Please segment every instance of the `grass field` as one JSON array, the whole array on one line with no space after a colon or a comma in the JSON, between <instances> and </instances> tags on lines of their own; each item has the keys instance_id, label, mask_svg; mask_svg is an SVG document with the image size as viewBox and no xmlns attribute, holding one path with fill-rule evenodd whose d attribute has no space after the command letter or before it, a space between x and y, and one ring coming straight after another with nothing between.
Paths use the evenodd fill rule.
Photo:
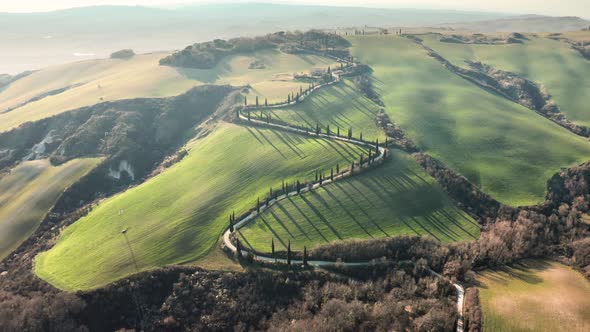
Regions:
<instances>
[{"instance_id":1,"label":"grass field","mask_svg":"<svg viewBox=\"0 0 590 332\"><path fill-rule=\"evenodd\" d=\"M583 125L590 126L590 113L587 100L583 96L590 96L590 61L585 59L566 43L544 38L531 38L523 44L499 45L469 45L441 43L435 35L428 35L423 38L426 44L431 47L456 65L466 66L464 60L480 61L500 69L517 73L533 81L543 84L562 111L570 120Z\"/></svg>"},{"instance_id":2,"label":"grass field","mask_svg":"<svg viewBox=\"0 0 590 332\"><path fill-rule=\"evenodd\" d=\"M159 53L140 55L128 60L107 59L86 61L50 67L39 71L17 81L0 93L0 131L5 131L28 121L34 121L69 110L106 101L142 97L163 97L181 94L195 85L210 84L253 85L250 93L266 97L272 102L286 99L288 93L299 90L300 83L293 80L293 74L299 72L307 72L316 67L326 68L334 63L331 59L310 55L292 55L276 51L267 50L247 55L238 55L225 58L214 69L204 70L177 68L161 66L157 62L168 53ZM47 92L69 86L75 86L61 93L32 102L6 113L5 110L22 104ZM265 63L266 69L248 69L249 64L257 59Z\"/></svg>"},{"instance_id":3,"label":"grass field","mask_svg":"<svg viewBox=\"0 0 590 332\"><path fill-rule=\"evenodd\" d=\"M66 188L75 182L98 164L100 159L94 159L77 159L56 167L51 165L48 160L27 161L22 163L5 176L0 179L0 261L32 234L45 216Z\"/></svg>"},{"instance_id":4,"label":"grass field","mask_svg":"<svg viewBox=\"0 0 590 332\"><path fill-rule=\"evenodd\" d=\"M280 109L274 109L262 112L264 118L269 112L272 119L282 121L294 125L298 125L313 128L319 123L324 132L327 124L334 133L339 126L341 135L346 135L349 126L353 129L353 136L358 138L360 133L363 132L363 139L372 141L378 139L384 143L385 136L382 130L377 127L376 120L380 107L360 93L349 79L342 82L322 89L305 99L303 103ZM253 116L259 116L259 112L255 111Z\"/></svg>"},{"instance_id":5,"label":"grass field","mask_svg":"<svg viewBox=\"0 0 590 332\"><path fill-rule=\"evenodd\" d=\"M590 330L590 283L580 274L568 267L555 262L541 261L527 261L514 267L501 270L479 273L477 279L479 283L480 299L482 305L484 318L483 325L484 331L577 331L581 332Z\"/></svg>"},{"instance_id":6,"label":"grass field","mask_svg":"<svg viewBox=\"0 0 590 332\"><path fill-rule=\"evenodd\" d=\"M450 72L435 60L427 56L422 48L406 38L391 36L349 37L353 45L352 52L362 62L372 66L377 89L386 105L386 111L408 134L420 147L442 161L448 166L464 175L486 192L505 204L516 205L536 204L543 201L547 179L561 168L590 159L590 144L585 140L571 133L528 109L483 90Z\"/></svg>"},{"instance_id":7,"label":"grass field","mask_svg":"<svg viewBox=\"0 0 590 332\"><path fill-rule=\"evenodd\" d=\"M228 217L234 209L237 214L241 214L255 205L257 197L265 197L271 185L280 189L282 179L292 182L298 179L313 180L315 169L339 163L343 165L358 157L363 149L357 146L325 140L319 140L273 130L243 127L224 123L205 138L189 143L190 152L187 157L164 172L138 186L104 201L89 214L66 229L52 249L37 256L34 268L37 275L59 288L72 290L94 288L139 271L167 265L194 261L208 253L228 224ZM127 228L126 235L120 232Z\"/></svg>"},{"instance_id":8,"label":"grass field","mask_svg":"<svg viewBox=\"0 0 590 332\"><path fill-rule=\"evenodd\" d=\"M309 248L335 241L347 239L364 239L404 235L426 235L445 242L476 239L479 234L479 226L473 219L453 205L431 177L426 174L410 155L393 149L391 158L379 168L334 184L330 184L315 191L283 200L264 212L253 222L239 231L244 245L261 252L270 252L271 237L275 240L277 250L285 250L289 239L294 250L302 250L304 245Z\"/></svg>"}]
</instances>

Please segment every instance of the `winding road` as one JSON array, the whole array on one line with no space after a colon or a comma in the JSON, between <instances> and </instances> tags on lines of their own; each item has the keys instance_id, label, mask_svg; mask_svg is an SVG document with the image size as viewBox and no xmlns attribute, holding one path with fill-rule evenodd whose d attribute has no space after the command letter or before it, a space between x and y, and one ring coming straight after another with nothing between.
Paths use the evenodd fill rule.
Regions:
<instances>
[{"instance_id":1,"label":"winding road","mask_svg":"<svg viewBox=\"0 0 590 332\"><path fill-rule=\"evenodd\" d=\"M245 106L237 112L238 118L246 122L314 137L323 138L340 141L371 148L375 148L375 143L357 140L356 139L320 133L319 134L312 130L293 127L287 125L253 119L243 114L243 111L251 111L283 107L300 103L313 92L323 87L331 85L341 81L341 75L342 71L332 71L334 80L330 82L316 86L298 99L293 101L269 106ZM243 227L253 220L261 213L275 204L284 199L317 189L323 186L354 175L349 171L334 176L333 180L329 179L324 180L320 183L315 183L301 188L299 192L295 190L269 200L268 204L262 204L259 208L259 213L255 209L249 214L244 216L234 224L234 231ZM457 310L458 316L456 332L464 332L464 320L463 316L464 298L464 289L460 284L452 283L457 292ZM336 266L367 266L373 264L371 261L359 262L326 261L322 260L308 260L308 265L317 267ZM241 248L241 255L250 255L257 261L268 263L287 263L287 260L282 258L275 258L258 254L246 249ZM378 164L382 163L387 156L387 149L378 145L378 153L372 161L367 161L359 166L359 170L366 169ZM228 227L223 235L223 243L232 253L237 254L237 249L231 240L232 233ZM448 281L448 279L432 270L428 270L432 275ZM303 264L303 260L292 259L291 263L296 265ZM349 65L353 67L357 65L356 64L345 61Z\"/></svg>"}]
</instances>

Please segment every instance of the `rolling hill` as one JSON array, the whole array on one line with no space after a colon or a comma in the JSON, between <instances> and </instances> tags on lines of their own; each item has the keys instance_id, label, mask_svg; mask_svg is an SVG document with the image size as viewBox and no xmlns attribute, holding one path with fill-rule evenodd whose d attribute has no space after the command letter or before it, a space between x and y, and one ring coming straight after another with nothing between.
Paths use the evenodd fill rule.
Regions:
<instances>
[{"instance_id":1,"label":"rolling hill","mask_svg":"<svg viewBox=\"0 0 590 332\"><path fill-rule=\"evenodd\" d=\"M535 204L543 201L546 181L561 168L590 159L590 146L588 142L526 108L483 90L452 73L435 60L427 56L425 49L408 39L396 36L355 36L349 38L353 44L352 53L362 62L372 67L376 87L385 104L385 109L393 121L403 128L419 147L442 161L448 166L464 175L484 191L504 203L511 205Z\"/></svg>"},{"instance_id":2,"label":"rolling hill","mask_svg":"<svg viewBox=\"0 0 590 332\"><path fill-rule=\"evenodd\" d=\"M294 82L293 73L310 72L314 68L325 68L335 64L333 60L313 55L294 55L272 50L268 50L242 55L236 55L225 58L212 69L191 69L160 66L157 62L169 53L159 53L139 55L127 60L109 59L85 61L51 67L36 72L12 83L0 93L0 131L6 131L28 121L38 120L70 110L107 101L145 97L162 97L178 95L196 85L209 84L230 84L237 86L250 84L257 94L263 95L272 101L285 99L288 93L298 90L301 83ZM255 61L262 61L265 65L265 69L249 69L249 65Z\"/></svg>"},{"instance_id":3,"label":"rolling hill","mask_svg":"<svg viewBox=\"0 0 590 332\"><path fill-rule=\"evenodd\" d=\"M429 236L445 242L476 239L479 234L479 226L469 215L455 207L445 194L408 154L398 150L392 150L392 155L384 164L376 169L354 177L322 187L315 191L283 200L264 212L252 222L237 232L244 246L260 252L270 252L271 239L274 239L277 251L287 251L287 241L291 241L291 250L302 251L304 245L309 249L335 241L350 239L367 239L405 235Z\"/></svg>"},{"instance_id":4,"label":"rolling hill","mask_svg":"<svg viewBox=\"0 0 590 332\"><path fill-rule=\"evenodd\" d=\"M292 106L252 112L252 117L265 119L269 114L272 120L282 122L294 126L303 126L314 129L318 123L324 131L328 124L334 133L340 128L341 135L346 135L348 128L352 128L354 137L358 137L362 131L364 140L373 141L377 139L384 143L385 137L382 130L378 128L376 121L380 107L361 93L351 80L346 80L335 85L328 86L313 94L302 103Z\"/></svg>"},{"instance_id":5,"label":"rolling hill","mask_svg":"<svg viewBox=\"0 0 590 332\"><path fill-rule=\"evenodd\" d=\"M66 188L74 183L91 170L100 162L101 158L88 158L86 159L76 159L59 166L52 166L48 160L40 160L23 162L8 174L0 178L0 261L32 234Z\"/></svg>"},{"instance_id":6,"label":"rolling hill","mask_svg":"<svg viewBox=\"0 0 590 332\"><path fill-rule=\"evenodd\" d=\"M103 201L90 213L66 229L52 249L37 256L34 267L35 273L48 282L60 288L69 290L95 288L133 273L166 265L192 261L206 254L217 241L224 228L228 226L228 216L233 212L240 214L255 206L257 196L264 198L272 185L276 189L281 188L281 181L312 180L316 169L339 163L343 165L358 159L364 148L322 139L313 139L268 129L251 128L228 124L220 124L218 128L206 137L188 144L189 153L182 161L140 185Z\"/></svg>"},{"instance_id":7,"label":"rolling hill","mask_svg":"<svg viewBox=\"0 0 590 332\"><path fill-rule=\"evenodd\" d=\"M540 83L552 97L565 115L571 120L577 123L588 126L590 125L590 114L587 110L587 104L584 98L578 97L590 94L590 82L587 78L590 74L590 61L586 60L566 43L546 38L539 38L531 36L522 44L494 45L452 44L439 42L436 35L428 35L423 38L425 43L454 64L460 66L466 66L465 60L479 61L499 69L516 73L535 82Z\"/></svg>"}]
</instances>

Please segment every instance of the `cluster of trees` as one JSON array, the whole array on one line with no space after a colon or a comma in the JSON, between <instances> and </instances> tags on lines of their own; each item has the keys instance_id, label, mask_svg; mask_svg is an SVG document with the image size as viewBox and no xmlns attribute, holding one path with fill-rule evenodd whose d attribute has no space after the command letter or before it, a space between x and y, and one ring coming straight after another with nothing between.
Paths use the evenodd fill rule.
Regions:
<instances>
[{"instance_id":1,"label":"cluster of trees","mask_svg":"<svg viewBox=\"0 0 590 332\"><path fill-rule=\"evenodd\" d=\"M110 56L110 58L115 59L128 59L133 57L134 55L135 57L135 52L131 49L124 49L112 53Z\"/></svg>"},{"instance_id":2,"label":"cluster of trees","mask_svg":"<svg viewBox=\"0 0 590 332\"><path fill-rule=\"evenodd\" d=\"M279 32L260 37L250 38L243 37L227 40L217 39L213 41L193 44L160 60L160 64L173 66L206 69L212 68L223 58L232 54L250 53L259 50L280 48L283 51L289 53L304 53L308 52L317 53L324 53L340 57L340 56L347 57L349 54L347 49L350 45L345 39L335 34L314 30L303 32Z\"/></svg>"},{"instance_id":3,"label":"cluster of trees","mask_svg":"<svg viewBox=\"0 0 590 332\"><path fill-rule=\"evenodd\" d=\"M368 75L364 74L365 75L361 75L354 77L353 81L355 85L365 96L378 105L383 107L384 104L374 89L373 83L371 79Z\"/></svg>"},{"instance_id":4,"label":"cluster of trees","mask_svg":"<svg viewBox=\"0 0 590 332\"><path fill-rule=\"evenodd\" d=\"M207 272L199 271L191 275L182 275L171 293L162 306L158 323L159 328L191 330L268 330L272 331L311 330L357 331L362 330L452 330L456 317L455 305L450 296L453 291L447 283L410 268L400 269L371 267L356 275L354 280L334 277L329 275L302 271L282 273L261 272L241 274ZM342 270L340 274L346 275L348 271Z\"/></svg>"}]
</instances>

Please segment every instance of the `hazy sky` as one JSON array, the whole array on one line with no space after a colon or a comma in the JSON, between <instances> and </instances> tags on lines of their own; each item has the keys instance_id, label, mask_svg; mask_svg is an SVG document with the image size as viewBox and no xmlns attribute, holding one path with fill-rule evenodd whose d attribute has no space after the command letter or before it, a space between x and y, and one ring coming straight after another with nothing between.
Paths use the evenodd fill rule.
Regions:
<instances>
[{"instance_id":1,"label":"hazy sky","mask_svg":"<svg viewBox=\"0 0 590 332\"><path fill-rule=\"evenodd\" d=\"M544 14L558 16L578 16L590 18L590 0L456 0L338 0L284 0L272 1L264 0L258 1L254 0L231 0L226 2L274 2L304 4L347 5L381 7L416 8L450 9L461 10L493 11L511 13ZM0 12L20 12L43 11L80 6L108 4L160 6L181 3L217 3L221 1L203 0L94 0L0 0Z\"/></svg>"}]
</instances>

